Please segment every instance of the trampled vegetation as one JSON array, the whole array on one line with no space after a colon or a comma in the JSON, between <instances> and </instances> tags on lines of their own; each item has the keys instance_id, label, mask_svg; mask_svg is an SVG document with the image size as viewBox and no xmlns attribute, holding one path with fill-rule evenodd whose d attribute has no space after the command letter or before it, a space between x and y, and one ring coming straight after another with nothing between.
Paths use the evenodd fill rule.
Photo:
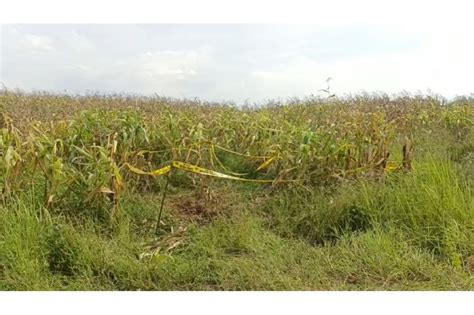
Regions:
<instances>
[{"instance_id":1,"label":"trampled vegetation","mask_svg":"<svg viewBox=\"0 0 474 315\"><path fill-rule=\"evenodd\" d=\"M0 127L0 290L406 290L468 290L474 288L474 99L460 98L448 103L436 96L406 96L364 95L343 98L294 100L283 104L269 104L252 108L185 100L120 96L71 96L1 91L0 96L1 121Z\"/></svg>"}]
</instances>

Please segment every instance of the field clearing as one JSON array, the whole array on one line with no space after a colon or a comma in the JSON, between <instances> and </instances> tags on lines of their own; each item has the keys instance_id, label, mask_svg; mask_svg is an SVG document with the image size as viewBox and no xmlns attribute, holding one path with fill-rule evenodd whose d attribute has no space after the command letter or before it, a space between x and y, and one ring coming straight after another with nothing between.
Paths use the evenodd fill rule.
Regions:
<instances>
[{"instance_id":1,"label":"field clearing","mask_svg":"<svg viewBox=\"0 0 474 315\"><path fill-rule=\"evenodd\" d=\"M448 103L438 97L414 95L360 95L346 98L293 100L283 104L270 103L252 108L188 100L117 95L69 96L44 93L28 94L4 90L0 93L1 127L0 142L0 289L5 290L473 290L474 283L474 99L467 97ZM174 167L168 172L151 172L180 163L205 168L198 174ZM208 169L234 179L212 176Z\"/></svg>"}]
</instances>

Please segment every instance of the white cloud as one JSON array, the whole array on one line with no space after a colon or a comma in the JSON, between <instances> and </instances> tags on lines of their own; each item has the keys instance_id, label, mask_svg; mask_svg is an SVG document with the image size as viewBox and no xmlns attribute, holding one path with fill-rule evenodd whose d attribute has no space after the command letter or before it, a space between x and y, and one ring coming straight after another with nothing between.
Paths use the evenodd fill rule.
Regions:
<instances>
[{"instance_id":1,"label":"white cloud","mask_svg":"<svg viewBox=\"0 0 474 315\"><path fill-rule=\"evenodd\" d=\"M472 76L474 72L474 42L468 39L464 29L453 26L433 28L423 39L418 48L407 51L397 52L390 52L373 55L368 52L363 55L344 58L339 58L329 62L320 61L316 58L309 58L303 51L289 59L287 63L266 71L257 70L252 72L255 81L263 83L259 92L260 97L267 95L276 95L284 97L308 95L325 86L326 77L332 77L331 86L333 91L339 94L356 93L363 91L383 91L389 93L397 93L402 91L419 92L423 93L429 90L451 97L472 92Z\"/></svg>"},{"instance_id":2,"label":"white cloud","mask_svg":"<svg viewBox=\"0 0 474 315\"><path fill-rule=\"evenodd\" d=\"M140 72L151 79L162 76L177 76L182 77L197 75L196 68L208 62L209 59L208 52L201 50L177 51L166 50L166 51L147 52L131 59L126 62L121 63L135 68L134 71Z\"/></svg>"},{"instance_id":3,"label":"white cloud","mask_svg":"<svg viewBox=\"0 0 474 315\"><path fill-rule=\"evenodd\" d=\"M181 26L115 26L9 26L4 28L4 47L2 55L3 73L2 81L10 88L79 92L90 91L143 93L179 97L197 97L208 100L260 101L266 99L319 94L317 90L326 87L325 79L332 76L331 89L339 95L363 90L396 93L403 90L424 92L429 88L448 97L472 92L471 76L474 71L474 44L466 31L474 22L466 21L463 25L452 23L440 25L407 23L403 26L365 25L314 26L308 25L279 26L259 25L234 26L230 25Z\"/></svg>"},{"instance_id":4,"label":"white cloud","mask_svg":"<svg viewBox=\"0 0 474 315\"><path fill-rule=\"evenodd\" d=\"M34 53L49 52L54 50L52 43L52 39L47 36L40 36L36 35L26 34L23 39L24 43L24 49L25 49L30 53Z\"/></svg>"}]
</instances>

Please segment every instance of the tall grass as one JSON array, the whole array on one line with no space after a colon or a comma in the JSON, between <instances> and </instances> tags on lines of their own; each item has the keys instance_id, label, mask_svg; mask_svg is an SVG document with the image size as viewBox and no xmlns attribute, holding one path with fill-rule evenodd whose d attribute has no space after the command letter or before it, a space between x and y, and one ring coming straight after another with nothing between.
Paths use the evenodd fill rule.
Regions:
<instances>
[{"instance_id":1,"label":"tall grass","mask_svg":"<svg viewBox=\"0 0 474 315\"><path fill-rule=\"evenodd\" d=\"M284 236L299 237L315 243L335 242L346 234L374 229L386 230L394 227L402 232L408 241L449 261L457 267L461 268L464 260L474 253L474 247L470 244L474 234L474 200L471 188L461 179L451 162L433 158L415 164L415 171L409 175L392 175L383 182L364 181L339 187L335 192L328 189L309 192L301 190L286 191L271 197L265 207L266 211L272 216L268 223Z\"/></svg>"}]
</instances>

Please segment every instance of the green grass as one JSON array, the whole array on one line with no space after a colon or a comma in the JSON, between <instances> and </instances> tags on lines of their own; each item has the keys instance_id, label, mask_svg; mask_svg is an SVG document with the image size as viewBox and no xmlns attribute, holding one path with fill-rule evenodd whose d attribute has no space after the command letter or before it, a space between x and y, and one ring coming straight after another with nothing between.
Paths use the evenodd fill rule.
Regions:
<instances>
[{"instance_id":1,"label":"green grass","mask_svg":"<svg viewBox=\"0 0 474 315\"><path fill-rule=\"evenodd\" d=\"M386 178L383 183L367 181L311 191L298 189L273 191L266 189L246 190L237 184L212 181L208 184L221 201L215 202L200 199L191 191L176 191L166 202L163 229L188 226L181 243L169 254L163 253L143 259L138 258L146 249L145 245L155 242L154 223L159 206L160 195L154 194L143 196L131 195L123 201L121 214L112 227L98 223L97 219L79 214L65 214L46 213L38 203L32 202L33 196L27 194L0 211L0 287L4 290L470 290L474 288L471 261L474 254L473 221L473 197L469 187L462 180L452 163L432 158L416 163L414 173ZM186 198L206 208L217 207L216 213L205 220L199 220L205 212L191 216L181 212L180 203Z\"/></svg>"}]
</instances>

